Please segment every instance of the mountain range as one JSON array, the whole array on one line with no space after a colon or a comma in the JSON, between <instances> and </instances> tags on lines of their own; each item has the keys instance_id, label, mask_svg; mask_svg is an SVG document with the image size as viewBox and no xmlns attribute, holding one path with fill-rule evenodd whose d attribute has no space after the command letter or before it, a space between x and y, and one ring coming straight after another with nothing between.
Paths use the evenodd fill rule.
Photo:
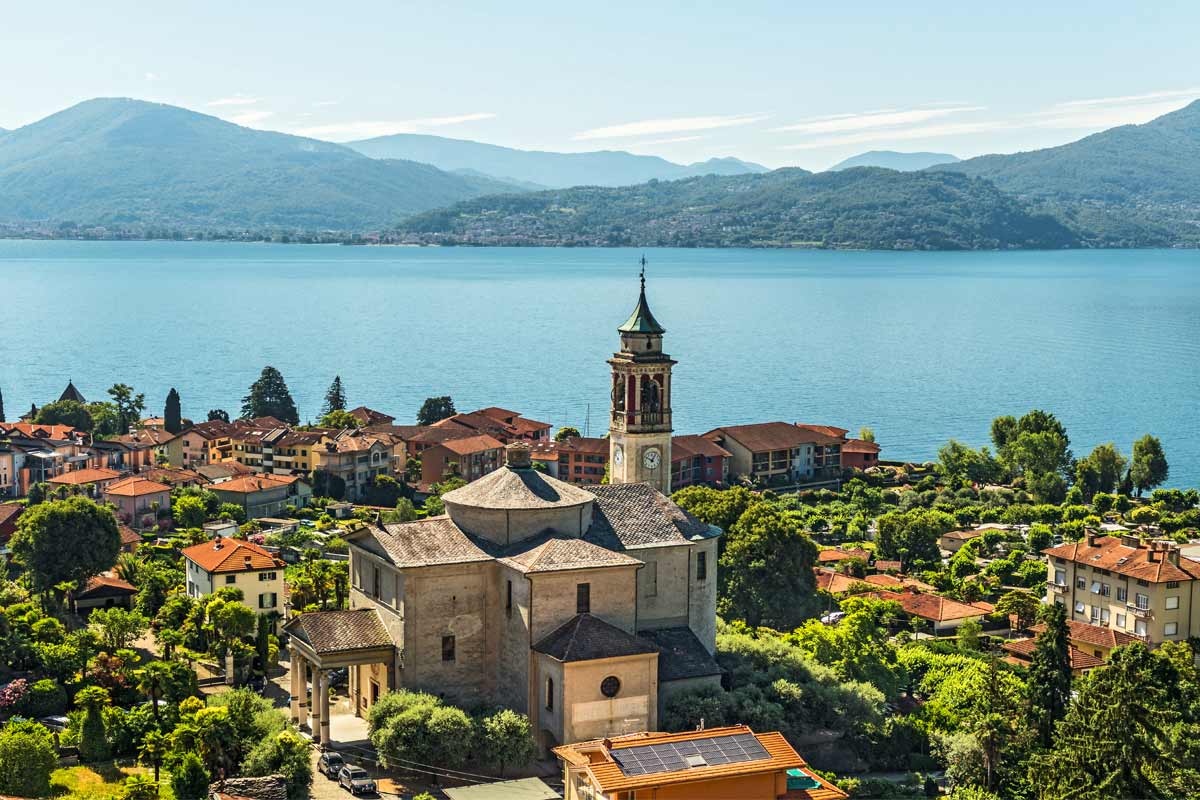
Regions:
<instances>
[{"instance_id":1,"label":"mountain range","mask_svg":"<svg viewBox=\"0 0 1200 800\"><path fill-rule=\"evenodd\" d=\"M280 133L253 130L181 108L127 99L94 99L0 136L0 221L73 221L90 225L175 227L184 230L211 227L363 230L391 225L403 216L484 194L516 190L514 186L486 177L451 174L416 162L372 159L344 146Z\"/></svg>"},{"instance_id":2,"label":"mountain range","mask_svg":"<svg viewBox=\"0 0 1200 800\"><path fill-rule=\"evenodd\" d=\"M585 185L604 186L626 186L656 180L672 180L709 174L726 175L768 172L767 167L733 158L716 158L688 165L677 164L656 156L638 155L622 151L602 151L571 153L523 150L471 141L419 134L397 134L347 143L348 147L373 158L403 159L430 164L444 170L486 176L531 188L562 188Z\"/></svg>"},{"instance_id":3,"label":"mountain range","mask_svg":"<svg viewBox=\"0 0 1200 800\"><path fill-rule=\"evenodd\" d=\"M1079 236L1051 216L1030 213L1019 201L984 180L953 173L901 172L877 168L859 168L815 174L794 167L760 174L709 176L620 187L585 187L479 198L409 218L400 225L400 233L414 241L443 244L560 245L578 246L839 247L886 249L936 249L1055 248L1079 245Z\"/></svg>"},{"instance_id":4,"label":"mountain range","mask_svg":"<svg viewBox=\"0 0 1200 800\"><path fill-rule=\"evenodd\" d=\"M959 158L950 154L926 152L904 152L881 150L863 153L844 160L829 168L828 171L835 171L857 167L879 167L901 171L917 171L936 165L958 162Z\"/></svg>"}]
</instances>

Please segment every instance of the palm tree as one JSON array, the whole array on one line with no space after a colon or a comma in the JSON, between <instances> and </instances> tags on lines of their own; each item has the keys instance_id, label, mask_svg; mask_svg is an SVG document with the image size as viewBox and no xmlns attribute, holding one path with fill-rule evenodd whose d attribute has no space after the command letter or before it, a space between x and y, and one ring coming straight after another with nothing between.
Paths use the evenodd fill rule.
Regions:
<instances>
[{"instance_id":1,"label":"palm tree","mask_svg":"<svg viewBox=\"0 0 1200 800\"><path fill-rule=\"evenodd\" d=\"M164 693L170 677L165 664L161 662L151 662L137 672L138 680L137 689L148 697L151 703L152 713L156 727L160 724L158 702Z\"/></svg>"},{"instance_id":2,"label":"palm tree","mask_svg":"<svg viewBox=\"0 0 1200 800\"><path fill-rule=\"evenodd\" d=\"M153 782L144 775L131 775L126 778L123 797L127 800L154 800L158 797L159 789L156 774L156 778Z\"/></svg>"},{"instance_id":3,"label":"palm tree","mask_svg":"<svg viewBox=\"0 0 1200 800\"><path fill-rule=\"evenodd\" d=\"M113 571L122 579L136 586L139 582L138 579L143 562L131 553L121 553L118 557Z\"/></svg>"},{"instance_id":4,"label":"palm tree","mask_svg":"<svg viewBox=\"0 0 1200 800\"><path fill-rule=\"evenodd\" d=\"M166 660L172 660L176 648L182 645L184 641L184 636L182 632L173 628L165 628L160 630L156 634L156 639L163 652L163 658Z\"/></svg>"},{"instance_id":5,"label":"palm tree","mask_svg":"<svg viewBox=\"0 0 1200 800\"><path fill-rule=\"evenodd\" d=\"M152 767L154 772L154 781L158 783L160 776L160 768L168 751L168 739L160 730L154 729L147 732L142 740L139 752L139 757L142 763Z\"/></svg>"}]
</instances>

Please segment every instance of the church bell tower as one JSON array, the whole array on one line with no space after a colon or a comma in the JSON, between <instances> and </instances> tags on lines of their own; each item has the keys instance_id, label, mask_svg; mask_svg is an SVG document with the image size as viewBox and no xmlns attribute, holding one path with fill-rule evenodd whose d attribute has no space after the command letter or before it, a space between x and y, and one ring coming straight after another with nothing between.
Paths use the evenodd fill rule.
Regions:
<instances>
[{"instance_id":1,"label":"church bell tower","mask_svg":"<svg viewBox=\"0 0 1200 800\"><path fill-rule=\"evenodd\" d=\"M619 327L621 349L608 361L612 369L611 409L609 434L610 446L610 482L614 484L646 482L664 494L670 494L672 413L671 407L673 359L662 351L663 328L654 317L648 306L645 289L645 261L642 257L641 290L636 308L626 322Z\"/></svg>"}]
</instances>

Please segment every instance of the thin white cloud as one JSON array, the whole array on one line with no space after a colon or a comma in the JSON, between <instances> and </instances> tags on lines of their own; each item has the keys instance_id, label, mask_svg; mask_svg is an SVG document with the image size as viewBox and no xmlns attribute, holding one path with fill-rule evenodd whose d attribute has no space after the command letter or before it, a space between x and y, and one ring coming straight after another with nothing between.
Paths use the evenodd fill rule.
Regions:
<instances>
[{"instance_id":1,"label":"thin white cloud","mask_svg":"<svg viewBox=\"0 0 1200 800\"><path fill-rule=\"evenodd\" d=\"M153 82L162 80L167 76L163 73L148 72L144 72L144 78L146 81Z\"/></svg>"},{"instance_id":2,"label":"thin white cloud","mask_svg":"<svg viewBox=\"0 0 1200 800\"><path fill-rule=\"evenodd\" d=\"M254 105L260 102L259 98L249 96L238 93L237 94L211 101L206 104L209 107L236 107Z\"/></svg>"},{"instance_id":3,"label":"thin white cloud","mask_svg":"<svg viewBox=\"0 0 1200 800\"><path fill-rule=\"evenodd\" d=\"M934 139L980 133L1022 126L1004 121L967 122L920 126L915 128L881 130L818 138L809 141L779 146L780 150L806 150L866 143Z\"/></svg>"},{"instance_id":4,"label":"thin white cloud","mask_svg":"<svg viewBox=\"0 0 1200 800\"><path fill-rule=\"evenodd\" d=\"M765 114L751 114L747 115L708 116L682 118L646 120L585 130L576 134L572 138L577 141L587 140L634 137L639 136L672 134L739 126L756 123L770 117Z\"/></svg>"},{"instance_id":5,"label":"thin white cloud","mask_svg":"<svg viewBox=\"0 0 1200 800\"><path fill-rule=\"evenodd\" d=\"M395 121L348 121L301 128L293 132L302 135L316 138L355 139L371 138L399 133L413 133L432 128L436 128L492 119L498 115L488 112L476 112L466 114Z\"/></svg>"},{"instance_id":6,"label":"thin white cloud","mask_svg":"<svg viewBox=\"0 0 1200 800\"><path fill-rule=\"evenodd\" d=\"M630 143L627 147L640 147L680 143L703 140L709 137L701 135L692 135L688 136L675 137Z\"/></svg>"},{"instance_id":7,"label":"thin white cloud","mask_svg":"<svg viewBox=\"0 0 1200 800\"><path fill-rule=\"evenodd\" d=\"M1138 104L1148 102L1178 98L1192 98L1200 96L1200 87L1194 88L1171 90L1165 90L1135 95L1087 99L1064 102L1055 105L1060 108L1124 105Z\"/></svg>"},{"instance_id":8,"label":"thin white cloud","mask_svg":"<svg viewBox=\"0 0 1200 800\"><path fill-rule=\"evenodd\" d=\"M230 122L247 127L253 127L262 122L274 116L274 112L262 110L255 110L234 114L225 118Z\"/></svg>"},{"instance_id":9,"label":"thin white cloud","mask_svg":"<svg viewBox=\"0 0 1200 800\"><path fill-rule=\"evenodd\" d=\"M984 106L956 106L952 107L923 108L904 110L889 110L813 118L799 123L770 129L771 132L781 132L811 134L821 134L885 128L896 128L932 120L951 115L986 110Z\"/></svg>"}]
</instances>

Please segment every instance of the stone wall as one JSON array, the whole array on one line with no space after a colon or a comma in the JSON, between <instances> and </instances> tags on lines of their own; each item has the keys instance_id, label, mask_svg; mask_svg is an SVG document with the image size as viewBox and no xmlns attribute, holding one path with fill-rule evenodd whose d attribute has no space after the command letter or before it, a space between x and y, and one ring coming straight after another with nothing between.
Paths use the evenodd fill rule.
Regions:
<instances>
[{"instance_id":1,"label":"stone wall","mask_svg":"<svg viewBox=\"0 0 1200 800\"><path fill-rule=\"evenodd\" d=\"M687 626L689 618L689 576L690 545L637 549L628 553L646 563L638 572L637 579L637 626L639 630Z\"/></svg>"},{"instance_id":2,"label":"stone wall","mask_svg":"<svg viewBox=\"0 0 1200 800\"><path fill-rule=\"evenodd\" d=\"M634 565L602 569L577 570L530 575L533 585L532 620L532 640L534 644L577 615L577 584L590 583L590 613L627 632L634 633L636 609L635 602L636 578Z\"/></svg>"}]
</instances>

